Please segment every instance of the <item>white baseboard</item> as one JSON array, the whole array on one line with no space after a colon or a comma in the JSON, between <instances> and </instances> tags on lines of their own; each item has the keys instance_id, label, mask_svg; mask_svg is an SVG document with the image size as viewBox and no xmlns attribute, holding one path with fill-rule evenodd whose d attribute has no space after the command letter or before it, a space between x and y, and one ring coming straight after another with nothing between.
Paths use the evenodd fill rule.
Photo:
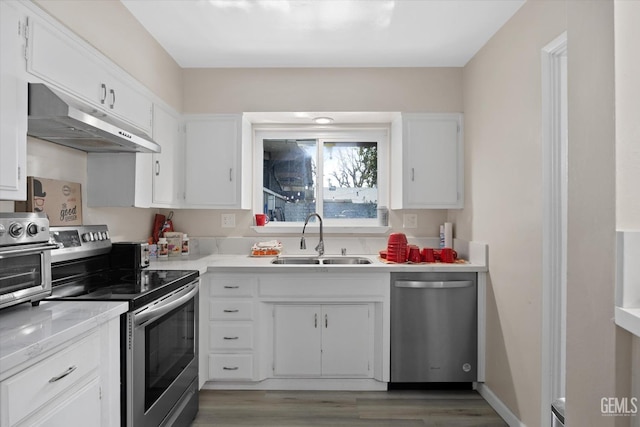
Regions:
<instances>
[{"instance_id":1,"label":"white baseboard","mask_svg":"<svg viewBox=\"0 0 640 427\"><path fill-rule=\"evenodd\" d=\"M511 427L526 427L526 425L520 421L502 401L492 392L490 388L483 383L476 383L476 389L478 392L489 404L507 423Z\"/></svg>"}]
</instances>

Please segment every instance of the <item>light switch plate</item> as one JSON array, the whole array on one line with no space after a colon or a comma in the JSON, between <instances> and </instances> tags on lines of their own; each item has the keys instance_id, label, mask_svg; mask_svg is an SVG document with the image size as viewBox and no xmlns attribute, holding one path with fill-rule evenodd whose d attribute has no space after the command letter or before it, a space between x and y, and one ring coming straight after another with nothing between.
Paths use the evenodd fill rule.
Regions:
<instances>
[{"instance_id":1,"label":"light switch plate","mask_svg":"<svg viewBox=\"0 0 640 427\"><path fill-rule=\"evenodd\" d=\"M234 228L236 224L235 223L235 214L222 214L221 217L221 224L222 228Z\"/></svg>"},{"instance_id":2,"label":"light switch plate","mask_svg":"<svg viewBox=\"0 0 640 427\"><path fill-rule=\"evenodd\" d=\"M417 214L403 214L403 228L417 228L418 225Z\"/></svg>"}]
</instances>

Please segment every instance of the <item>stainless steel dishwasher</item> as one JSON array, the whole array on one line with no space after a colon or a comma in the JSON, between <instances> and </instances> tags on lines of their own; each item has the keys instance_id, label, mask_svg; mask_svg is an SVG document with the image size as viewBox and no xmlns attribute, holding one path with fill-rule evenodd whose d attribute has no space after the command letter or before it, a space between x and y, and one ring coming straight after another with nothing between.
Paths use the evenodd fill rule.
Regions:
<instances>
[{"instance_id":1,"label":"stainless steel dishwasher","mask_svg":"<svg viewBox=\"0 0 640 427\"><path fill-rule=\"evenodd\" d=\"M391 273L391 383L400 383L439 382L443 383L466 382L473 382L477 380L477 273L434 273Z\"/></svg>"}]
</instances>

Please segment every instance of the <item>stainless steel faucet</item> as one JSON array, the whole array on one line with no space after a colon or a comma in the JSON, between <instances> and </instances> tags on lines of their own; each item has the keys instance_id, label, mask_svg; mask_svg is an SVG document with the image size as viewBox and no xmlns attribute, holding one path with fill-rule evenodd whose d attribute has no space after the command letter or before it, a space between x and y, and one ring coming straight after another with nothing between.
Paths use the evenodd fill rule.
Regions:
<instances>
[{"instance_id":1,"label":"stainless steel faucet","mask_svg":"<svg viewBox=\"0 0 640 427\"><path fill-rule=\"evenodd\" d=\"M320 225L320 239L318 244L315 249L321 257L324 253L323 229L323 222L321 216L317 213L312 213L307 216L304 223L300 245L300 249L306 249L306 244L304 234L307 224L310 218L315 216L319 219Z\"/></svg>"}]
</instances>

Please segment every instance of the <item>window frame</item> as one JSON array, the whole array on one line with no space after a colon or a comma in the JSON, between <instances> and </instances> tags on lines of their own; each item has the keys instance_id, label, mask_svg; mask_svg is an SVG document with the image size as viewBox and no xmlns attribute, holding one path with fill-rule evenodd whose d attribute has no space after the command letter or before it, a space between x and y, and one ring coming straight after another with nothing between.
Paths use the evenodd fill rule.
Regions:
<instances>
[{"instance_id":1,"label":"window frame","mask_svg":"<svg viewBox=\"0 0 640 427\"><path fill-rule=\"evenodd\" d=\"M317 127L313 125L307 126L283 126L253 125L253 187L252 210L253 214L262 213L263 209L263 139L313 139L324 142L336 142L357 141L376 142L378 153L378 179L377 186L379 207L388 207L390 200L389 196L390 180L389 172L390 158L390 125L355 126L344 126L338 125ZM323 218L323 224L325 232L354 234L361 233L384 233L389 230L389 226L379 226L378 218L358 219ZM268 226L250 227L257 232L264 234L300 233L304 222L279 222L271 221ZM308 228L318 228L318 223L309 223ZM318 199L319 185L316 185L316 199ZM318 177L319 182L322 186L322 177ZM322 165L320 158L318 164Z\"/></svg>"}]
</instances>

